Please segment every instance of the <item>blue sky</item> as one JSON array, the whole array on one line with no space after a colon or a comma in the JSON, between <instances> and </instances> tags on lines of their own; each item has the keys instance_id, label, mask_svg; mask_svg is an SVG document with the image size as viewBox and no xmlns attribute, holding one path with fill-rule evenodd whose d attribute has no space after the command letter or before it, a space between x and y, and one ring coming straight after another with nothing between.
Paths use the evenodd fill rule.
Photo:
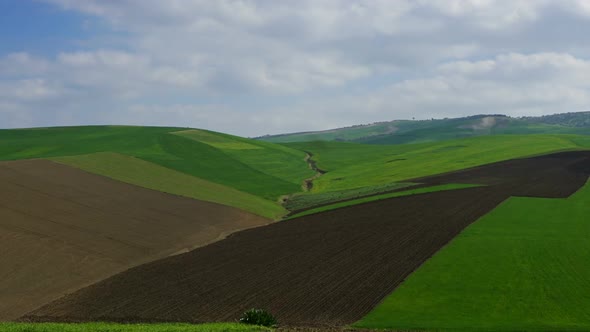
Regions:
<instances>
[{"instance_id":1,"label":"blue sky","mask_svg":"<svg viewBox=\"0 0 590 332\"><path fill-rule=\"evenodd\" d=\"M453 117L484 113L501 113L516 116L587 110L590 100L590 41L586 31L590 31L590 1L578 0L304 0L297 1L239 0L0 0L0 128L62 125L99 124L169 125L204 128L247 136L322 129L396 119Z\"/></svg>"},{"instance_id":2,"label":"blue sky","mask_svg":"<svg viewBox=\"0 0 590 332\"><path fill-rule=\"evenodd\" d=\"M14 52L28 52L43 56L52 56L61 51L72 51L80 48L79 41L91 38L96 32L90 27L91 17L74 12L65 11L51 4L39 2L16 0L1 0L0 5L1 18L0 23L0 53L7 54Z\"/></svg>"}]
</instances>

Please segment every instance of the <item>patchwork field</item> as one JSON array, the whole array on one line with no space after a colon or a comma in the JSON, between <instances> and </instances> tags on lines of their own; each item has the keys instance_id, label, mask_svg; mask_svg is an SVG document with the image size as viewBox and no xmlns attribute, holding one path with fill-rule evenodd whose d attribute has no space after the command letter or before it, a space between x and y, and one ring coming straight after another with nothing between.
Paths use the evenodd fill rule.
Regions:
<instances>
[{"instance_id":1,"label":"patchwork field","mask_svg":"<svg viewBox=\"0 0 590 332\"><path fill-rule=\"evenodd\" d=\"M196 177L136 158L112 152L100 152L94 154L49 158L54 161L81 169L92 173L105 176L120 181L151 189L186 197L228 205L272 219L277 219L286 213L285 209L275 203L242 191Z\"/></svg>"},{"instance_id":2,"label":"patchwork field","mask_svg":"<svg viewBox=\"0 0 590 332\"><path fill-rule=\"evenodd\" d=\"M590 182L568 199L511 198L470 226L447 246L421 267L405 282L366 317L355 325L360 327L409 329L454 329L564 331L590 331L590 267L587 263L590 259L590 203Z\"/></svg>"},{"instance_id":3,"label":"patchwork field","mask_svg":"<svg viewBox=\"0 0 590 332\"><path fill-rule=\"evenodd\" d=\"M0 130L0 160L10 160L40 158L49 158L84 170L141 186L170 193L214 202L236 207L269 218L278 219L287 212L277 203L280 196L300 191L304 179L311 177L314 173L304 160L305 152L276 144L252 140L220 133L194 129L153 127L103 126L44 128L9 130ZM170 182L163 180L170 177Z\"/></svg>"},{"instance_id":4,"label":"patchwork field","mask_svg":"<svg viewBox=\"0 0 590 332\"><path fill-rule=\"evenodd\" d=\"M320 168L328 172L315 181L312 192L320 192L351 189L366 186L380 185L387 183L405 181L415 182L415 178L459 170L500 161L564 150L578 150L590 147L590 136L562 135L535 135L515 136L487 136L431 143L396 145L384 146L337 142L321 142L289 143L288 146L312 152Z\"/></svg>"},{"instance_id":5,"label":"patchwork field","mask_svg":"<svg viewBox=\"0 0 590 332\"><path fill-rule=\"evenodd\" d=\"M238 230L268 224L270 220L227 206L171 195L126 184L46 160L27 160L0 163L0 320L14 319L38 307L73 291L133 266L208 244Z\"/></svg>"},{"instance_id":6,"label":"patchwork field","mask_svg":"<svg viewBox=\"0 0 590 332\"><path fill-rule=\"evenodd\" d=\"M294 192L298 191L303 179L307 178L313 175L313 171L306 167L304 162L305 154L304 152L281 145L213 132L202 130L192 129L190 130L174 132L177 135L210 145L222 151L236 160L266 174L289 182L297 186L292 191Z\"/></svg>"},{"instance_id":7,"label":"patchwork field","mask_svg":"<svg viewBox=\"0 0 590 332\"><path fill-rule=\"evenodd\" d=\"M548 197L567 197L580 188L586 181L590 172L590 152L568 152L551 155L492 164L461 172L421 179L422 183L440 184L444 182L455 183L459 179L488 186L429 193L387 199L342 208L236 233L228 238L193 251L137 267L97 283L47 305L27 315L26 319L41 321L90 321L100 319L119 321L150 320L199 322L208 321L229 321L237 319L244 310L253 307L262 307L272 311L283 324L326 326L349 324L363 317L418 267L471 223L486 214L512 195Z\"/></svg>"},{"instance_id":8,"label":"patchwork field","mask_svg":"<svg viewBox=\"0 0 590 332\"><path fill-rule=\"evenodd\" d=\"M129 331L142 326L92 323L96 321L136 322L235 322L247 308L265 308L275 315L283 326L336 328L349 324L369 328L468 328L515 329L588 329L584 293L573 289L585 289L584 226L586 191L564 200L586 183L590 172L590 152L580 151L590 146L590 136L566 135L490 136L430 143L385 146L335 142L306 142L281 145L196 129L104 126L94 127L0 130L0 160L28 159L0 163L0 318L34 322L90 322L90 325L0 324L11 331L53 331L60 328ZM243 328L232 324L194 326L198 331ZM154 324L144 328L180 330L190 326ZM568 286L557 286L560 272L568 272ZM422 319L418 313L428 313L430 319ZM461 279L462 290L453 281ZM466 311L473 319L461 318ZM484 221L489 228L478 228ZM557 252L570 253L558 258Z\"/></svg>"}]
</instances>

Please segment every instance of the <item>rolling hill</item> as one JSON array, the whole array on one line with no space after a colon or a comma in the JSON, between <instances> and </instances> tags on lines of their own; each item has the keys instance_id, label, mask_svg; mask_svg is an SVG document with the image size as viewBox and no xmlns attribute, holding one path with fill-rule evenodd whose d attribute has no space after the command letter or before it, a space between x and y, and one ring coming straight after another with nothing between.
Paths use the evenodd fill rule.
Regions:
<instances>
[{"instance_id":1,"label":"rolling hill","mask_svg":"<svg viewBox=\"0 0 590 332\"><path fill-rule=\"evenodd\" d=\"M279 143L317 141L343 141L373 144L396 144L430 142L469 137L491 135L522 134L590 134L590 112L576 112L534 117L521 117L515 118L497 114L487 115L478 115L460 118L453 118L422 120L399 120L347 127L315 132L306 132L258 137L259 140Z\"/></svg>"},{"instance_id":2,"label":"rolling hill","mask_svg":"<svg viewBox=\"0 0 590 332\"><path fill-rule=\"evenodd\" d=\"M83 289L32 312L26 319L42 321L94 321L100 319L112 321L143 321L147 320L199 322L232 321L248 308L264 308L276 315L283 324L315 326L339 326L351 323L361 318L377 305L411 273L471 223L487 213L511 196L566 198L583 186L590 174L590 151L574 151L500 162L471 169L422 179L425 183L480 183L484 186L417 194L380 200L323 212L240 232L226 239L181 255L171 257L137 267ZM553 231L543 229L528 235L538 242ZM576 265L586 263L584 250L576 257ZM470 250L457 250L460 255L475 258ZM582 293L572 301L572 305L586 299ZM579 228L562 233L564 241ZM552 258L532 252L542 260ZM470 266L463 266L455 271L465 271ZM529 273L522 279L531 278L535 274ZM425 297L434 292L418 293ZM473 272L482 270L474 264ZM460 300L454 300L453 304L460 306ZM554 220L546 224L559 225ZM487 255L494 256L494 251L488 251ZM437 281L437 273L430 277ZM510 297L504 302L510 304Z\"/></svg>"},{"instance_id":3,"label":"rolling hill","mask_svg":"<svg viewBox=\"0 0 590 332\"><path fill-rule=\"evenodd\" d=\"M315 174L304 161L305 152L275 144L250 140L234 136L196 129L116 126L89 126L82 127L44 128L9 130L0 130L0 160L12 160L38 158L49 158L55 161L137 185L170 193L234 206L273 219L278 218L286 212L277 202L279 196L300 191L303 180ZM176 185L182 181L185 185ZM192 181L191 189L187 188Z\"/></svg>"},{"instance_id":4,"label":"rolling hill","mask_svg":"<svg viewBox=\"0 0 590 332\"><path fill-rule=\"evenodd\" d=\"M458 285L444 284L432 291L434 274L421 272L431 261L437 274L450 273L453 281L495 267L488 279L466 278L462 283L464 295L482 287L478 282L504 282L512 269L500 267L510 253L519 253L515 264L526 260L538 268L543 264L543 251L565 246L561 241L543 242L548 235L557 233L557 223L544 222L544 231L530 232L540 213L573 220L559 223L565 239L584 232L584 195L547 204L549 211L537 209L538 198L512 205L512 210L503 210L513 196L565 198L585 184L590 174L590 135L559 134L485 135L409 144L364 144L356 142L318 141L277 144L198 129L112 126L74 127L0 130L0 264L8 272L0 274L0 312L5 318L38 321L206 322L235 321L243 311L252 307L268 308L284 324L336 327L357 322L358 326L409 328L470 327L473 321L461 319L458 307L420 307L426 301L452 299ZM554 324L505 325L509 328L568 328L585 326L583 310L560 316L554 305L537 293L528 300L524 291L504 295L503 307L515 301L543 300L536 302ZM526 241L502 251L484 252L486 248L502 247L512 239L497 232L498 227L509 229ZM551 258L557 270L585 263L585 254L571 255L566 259ZM482 218L473 225L482 247L460 234L470 234L471 223ZM556 275L543 272L544 286L555 288ZM521 318L531 314L523 309L514 317L497 309L497 317ZM585 250L581 238L568 244L568 250ZM418 320L413 312L431 312L431 320ZM523 284L535 276L528 269L520 275ZM473 254L478 252L487 262L473 261ZM451 262L462 262L454 269L443 269ZM584 302L579 296L566 305ZM577 297L566 287L562 293ZM462 250L451 250L456 242ZM408 278L416 283L401 283Z\"/></svg>"},{"instance_id":5,"label":"rolling hill","mask_svg":"<svg viewBox=\"0 0 590 332\"><path fill-rule=\"evenodd\" d=\"M500 135L496 136L484 136L430 143L391 145L369 145L356 143L316 141L312 142L288 143L287 146L311 152L319 167L327 172L314 181L312 193L334 191L371 186L377 186L393 182L413 182L417 178L435 174L464 169L498 161L564 150L587 149L590 145L590 136L570 135Z\"/></svg>"},{"instance_id":6,"label":"rolling hill","mask_svg":"<svg viewBox=\"0 0 590 332\"><path fill-rule=\"evenodd\" d=\"M189 250L219 240L236 231L266 224L279 219L288 212L277 202L280 195L301 191L302 180L314 174L305 160L305 152L272 143L254 141L234 136L196 129L116 126L73 127L0 130L0 256L0 319L13 319L45 303L77 289L137 265Z\"/></svg>"}]
</instances>

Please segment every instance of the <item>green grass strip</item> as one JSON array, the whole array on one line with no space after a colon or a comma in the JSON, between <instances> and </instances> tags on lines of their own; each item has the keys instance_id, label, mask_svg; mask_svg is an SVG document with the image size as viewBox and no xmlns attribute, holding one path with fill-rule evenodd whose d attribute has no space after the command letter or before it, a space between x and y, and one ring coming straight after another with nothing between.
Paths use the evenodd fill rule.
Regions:
<instances>
[{"instance_id":1,"label":"green grass strip","mask_svg":"<svg viewBox=\"0 0 590 332\"><path fill-rule=\"evenodd\" d=\"M7 332L222 332L226 332L272 331L268 328L249 325L233 323L188 324L167 323L159 324L127 324L105 323L78 323L74 324L60 323L0 323L0 331Z\"/></svg>"},{"instance_id":2,"label":"green grass strip","mask_svg":"<svg viewBox=\"0 0 590 332\"><path fill-rule=\"evenodd\" d=\"M378 195L342 202L307 210L289 217L288 219L291 219L313 214L345 207L369 202L384 199L404 196L427 193L448 190L460 189L481 186L476 184L445 184L430 187L413 189L404 191Z\"/></svg>"},{"instance_id":3,"label":"green grass strip","mask_svg":"<svg viewBox=\"0 0 590 332\"><path fill-rule=\"evenodd\" d=\"M415 272L376 308L354 326L368 328L445 330L538 331L590 331L590 213L590 182L569 199L524 198L518 197L511 198L467 228L447 246L440 251Z\"/></svg>"},{"instance_id":4,"label":"green grass strip","mask_svg":"<svg viewBox=\"0 0 590 332\"><path fill-rule=\"evenodd\" d=\"M279 218L287 212L278 204L254 195L230 187L205 180L136 158L112 152L105 152L76 156L48 158L51 160L120 181L155 190L196 199L208 201L231 206L262 216L275 220Z\"/></svg>"},{"instance_id":5,"label":"green grass strip","mask_svg":"<svg viewBox=\"0 0 590 332\"><path fill-rule=\"evenodd\" d=\"M282 205L290 211L296 211L315 207L316 206L329 204L349 199L353 199L371 195L375 195L416 185L416 183L402 182L397 183L390 183L382 185L370 186L345 190L315 193L306 192L304 193L296 193L290 196L286 203Z\"/></svg>"}]
</instances>

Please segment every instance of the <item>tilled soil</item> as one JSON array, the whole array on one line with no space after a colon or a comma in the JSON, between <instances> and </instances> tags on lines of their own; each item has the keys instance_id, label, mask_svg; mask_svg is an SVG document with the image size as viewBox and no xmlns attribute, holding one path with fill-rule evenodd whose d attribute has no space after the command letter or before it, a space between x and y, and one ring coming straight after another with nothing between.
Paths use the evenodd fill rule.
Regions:
<instances>
[{"instance_id":1,"label":"tilled soil","mask_svg":"<svg viewBox=\"0 0 590 332\"><path fill-rule=\"evenodd\" d=\"M382 200L325 212L236 233L226 239L178 256L171 257L137 267L100 282L34 311L22 319L37 321L82 321L99 320L122 321L183 321L187 322L234 321L248 308L264 308L273 313L282 324L293 326L340 326L352 323L365 315L419 266L470 224L512 195L544 197L567 197L582 186L590 173L590 152L569 152L540 157L509 161L423 179L425 183L453 183L462 182L486 184L490 186L423 194Z\"/></svg>"},{"instance_id":2,"label":"tilled soil","mask_svg":"<svg viewBox=\"0 0 590 332\"><path fill-rule=\"evenodd\" d=\"M233 231L268 224L268 220L226 206L184 198L129 185L46 160L28 160L0 163L0 320L14 319L57 298L134 266L165 257L180 251L186 251L212 242Z\"/></svg>"}]
</instances>

